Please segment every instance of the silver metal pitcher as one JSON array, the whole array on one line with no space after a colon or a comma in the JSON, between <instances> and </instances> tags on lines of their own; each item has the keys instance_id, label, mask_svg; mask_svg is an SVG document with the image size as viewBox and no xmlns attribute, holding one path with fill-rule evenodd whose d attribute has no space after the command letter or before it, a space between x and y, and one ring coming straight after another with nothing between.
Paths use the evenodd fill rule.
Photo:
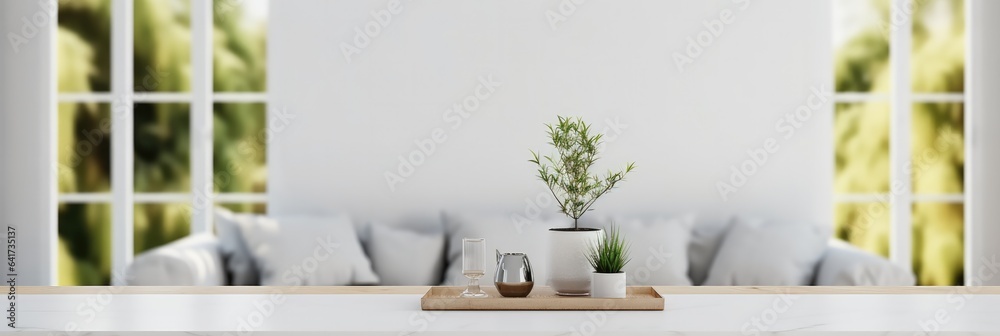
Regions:
<instances>
[{"instance_id":1,"label":"silver metal pitcher","mask_svg":"<svg viewBox=\"0 0 1000 336\"><path fill-rule=\"evenodd\" d=\"M498 249L496 252L497 262L495 273L495 285L498 291L502 296L509 297L526 297L531 291L534 285L530 262L526 254L522 253L500 253Z\"/></svg>"}]
</instances>

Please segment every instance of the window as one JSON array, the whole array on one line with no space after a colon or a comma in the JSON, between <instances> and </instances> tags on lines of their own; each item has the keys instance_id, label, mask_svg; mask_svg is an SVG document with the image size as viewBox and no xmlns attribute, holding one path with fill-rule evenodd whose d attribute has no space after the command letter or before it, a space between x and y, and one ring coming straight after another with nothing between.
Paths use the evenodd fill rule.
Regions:
<instances>
[{"instance_id":1,"label":"window","mask_svg":"<svg viewBox=\"0 0 1000 336\"><path fill-rule=\"evenodd\" d=\"M198 0L71 0L59 2L56 63L58 111L58 225L58 285L104 285L121 282L121 275L133 256L194 233L212 232L211 207L217 205L243 212L266 212L267 173L266 164L266 30L267 0L217 0L209 3Z\"/></svg>"},{"instance_id":2,"label":"window","mask_svg":"<svg viewBox=\"0 0 1000 336\"><path fill-rule=\"evenodd\" d=\"M889 257L896 263L913 270L920 285L960 285L964 283L965 244L964 193L965 132L964 90L965 68L965 4L963 0L834 0L835 98L835 217L836 236L864 249Z\"/></svg>"}]
</instances>

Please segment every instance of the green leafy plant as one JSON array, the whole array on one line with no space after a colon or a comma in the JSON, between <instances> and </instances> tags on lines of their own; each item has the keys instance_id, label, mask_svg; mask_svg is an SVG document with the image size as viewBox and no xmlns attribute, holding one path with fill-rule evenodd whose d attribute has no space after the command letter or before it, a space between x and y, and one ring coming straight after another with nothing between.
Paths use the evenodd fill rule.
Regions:
<instances>
[{"instance_id":1,"label":"green leafy plant","mask_svg":"<svg viewBox=\"0 0 1000 336\"><path fill-rule=\"evenodd\" d=\"M634 162L629 162L623 171L614 172L609 170L605 176L590 175L590 168L597 161L603 134L590 134L591 127L580 118L570 118L559 116L557 125L546 124L551 145L556 149L557 156L541 156L533 150L530 162L538 165L538 177L545 183L560 207L560 211L574 220L574 229L579 230L578 221L592 206L597 199L611 190L624 179L625 175L634 169Z\"/></svg>"},{"instance_id":2,"label":"green leafy plant","mask_svg":"<svg viewBox=\"0 0 1000 336\"><path fill-rule=\"evenodd\" d=\"M597 273L620 273L624 267L629 261L630 248L621 235L618 227L612 225L610 231L606 231L604 237L596 243L590 246L586 255L589 262Z\"/></svg>"}]
</instances>

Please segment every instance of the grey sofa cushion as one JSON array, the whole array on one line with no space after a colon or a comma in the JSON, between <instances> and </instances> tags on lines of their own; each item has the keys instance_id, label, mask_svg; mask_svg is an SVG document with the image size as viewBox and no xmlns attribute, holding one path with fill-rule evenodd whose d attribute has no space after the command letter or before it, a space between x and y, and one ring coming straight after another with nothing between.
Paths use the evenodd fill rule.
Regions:
<instances>
[{"instance_id":1,"label":"grey sofa cushion","mask_svg":"<svg viewBox=\"0 0 1000 336\"><path fill-rule=\"evenodd\" d=\"M447 253L447 266L444 283L450 285L464 285L468 282L462 274L462 238L485 238L487 259L485 273L480 282L482 286L492 286L495 272L495 250L502 252L522 252L527 254L533 272L534 282L538 285L547 284L547 248L549 240L548 229L555 227L565 227L565 222L543 221L533 221L525 222L513 220L509 214L471 213L444 212L442 216L448 236Z\"/></svg>"},{"instance_id":2,"label":"grey sofa cushion","mask_svg":"<svg viewBox=\"0 0 1000 336\"><path fill-rule=\"evenodd\" d=\"M244 229L243 234L249 250L254 258L254 262L261 271L261 285L361 285L378 283L378 278L373 271L369 260L362 250L358 240L354 225L347 215L327 217L302 216L271 218L260 218Z\"/></svg>"},{"instance_id":3,"label":"grey sofa cushion","mask_svg":"<svg viewBox=\"0 0 1000 336\"><path fill-rule=\"evenodd\" d=\"M246 245L242 232L244 228L254 226L254 221L264 217L252 214L236 214L226 209L217 207L214 211L215 225L219 242L219 249L225 264L228 284L237 286L260 285L259 271L254 262L253 257Z\"/></svg>"},{"instance_id":4,"label":"grey sofa cushion","mask_svg":"<svg viewBox=\"0 0 1000 336\"><path fill-rule=\"evenodd\" d=\"M222 259L218 250L218 240L207 232L186 237L138 255L128 268L126 274L126 284L131 285L166 286L220 286L225 284L225 277Z\"/></svg>"},{"instance_id":5,"label":"grey sofa cushion","mask_svg":"<svg viewBox=\"0 0 1000 336\"><path fill-rule=\"evenodd\" d=\"M688 248L689 268L689 277L694 285L703 285L708 277L709 271L725 236L732 224L732 219L721 221L697 222L691 233L690 243Z\"/></svg>"},{"instance_id":6,"label":"grey sofa cushion","mask_svg":"<svg viewBox=\"0 0 1000 336\"><path fill-rule=\"evenodd\" d=\"M913 274L883 258L873 254L866 252L839 240L831 240L828 245L818 269L815 285L824 286L914 286L916 281Z\"/></svg>"},{"instance_id":7,"label":"grey sofa cushion","mask_svg":"<svg viewBox=\"0 0 1000 336\"><path fill-rule=\"evenodd\" d=\"M656 217L649 219L634 217L616 217L601 222L617 225L630 247L630 261L623 270L627 273L626 281L628 286L651 285L665 285L690 286L692 283L688 275L689 267L688 251L692 228L694 224L694 214L677 217ZM610 225L601 226L589 225L593 227L601 227L608 231Z\"/></svg>"},{"instance_id":8,"label":"grey sofa cushion","mask_svg":"<svg viewBox=\"0 0 1000 336\"><path fill-rule=\"evenodd\" d=\"M829 228L809 223L766 223L761 220L746 219L738 217L727 233L711 267L705 285L766 286L805 286L811 283L818 262L822 256L829 234Z\"/></svg>"},{"instance_id":9,"label":"grey sofa cushion","mask_svg":"<svg viewBox=\"0 0 1000 336\"><path fill-rule=\"evenodd\" d=\"M445 232L433 232L427 233L375 223L368 226L368 240L367 247L374 270L379 276L381 285L395 286L416 285L436 285L440 283L444 266Z\"/></svg>"}]
</instances>

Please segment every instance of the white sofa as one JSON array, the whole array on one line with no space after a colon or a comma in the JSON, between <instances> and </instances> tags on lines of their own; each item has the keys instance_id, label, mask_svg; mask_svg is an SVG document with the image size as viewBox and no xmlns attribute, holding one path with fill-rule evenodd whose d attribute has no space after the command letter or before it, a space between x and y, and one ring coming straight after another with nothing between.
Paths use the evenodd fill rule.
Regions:
<instances>
[{"instance_id":1,"label":"white sofa","mask_svg":"<svg viewBox=\"0 0 1000 336\"><path fill-rule=\"evenodd\" d=\"M528 252L538 281L544 282L546 231L564 220L527 220L506 214L443 213L440 225L420 228L391 226L374 223L355 223L346 216L307 219L302 217L270 218L216 210L217 235L207 234L193 235L138 255L127 271L128 285L183 285L204 286L237 285L424 285L455 284L460 282L460 241L463 236L487 237L489 250ZM758 221L734 219L720 223L696 223L693 216L655 219L616 219L624 235L634 243L629 281L633 285L735 285L908 286L915 284L914 275L878 256L829 238L829 230L815 228L823 226L762 224ZM241 221L243 231L235 230L232 224ZM243 256L236 251L245 245ZM596 222L612 222L606 218Z\"/></svg>"}]
</instances>

